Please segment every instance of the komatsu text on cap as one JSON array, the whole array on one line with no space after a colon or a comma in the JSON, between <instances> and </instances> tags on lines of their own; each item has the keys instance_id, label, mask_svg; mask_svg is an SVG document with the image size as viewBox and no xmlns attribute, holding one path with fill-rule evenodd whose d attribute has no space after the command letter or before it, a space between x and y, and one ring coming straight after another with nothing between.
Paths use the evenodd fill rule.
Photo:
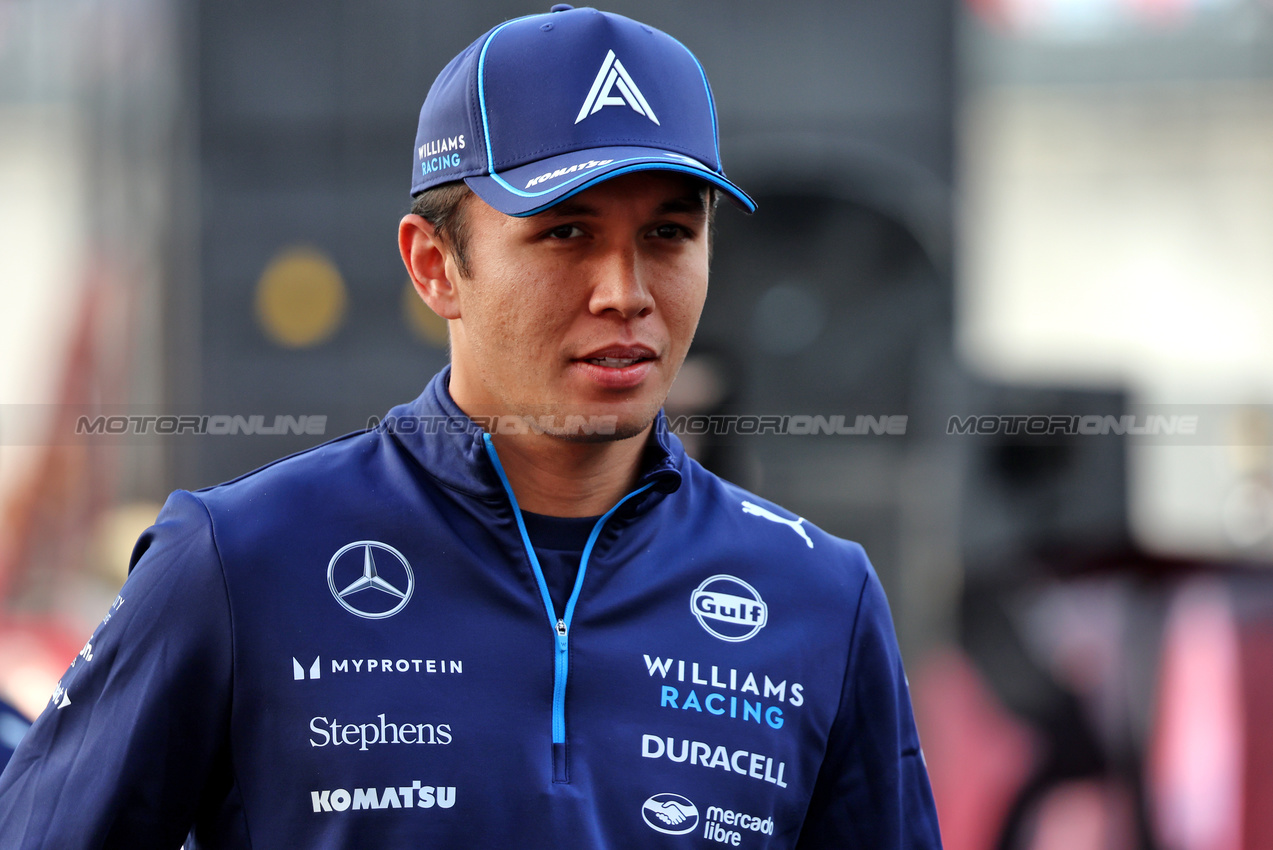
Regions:
<instances>
[{"instance_id":1,"label":"komatsu text on cap","mask_svg":"<svg viewBox=\"0 0 1273 850\"><path fill-rule=\"evenodd\" d=\"M724 175L720 160L715 106L706 76L696 58L676 38L628 18L594 9L556 5L550 13L510 20L490 30L453 59L436 79L421 110L415 148L412 195L441 184L461 179L490 206L508 215L529 216L603 180L634 171L662 170L686 173L716 185L748 213L756 208L750 197Z\"/></svg>"}]
</instances>

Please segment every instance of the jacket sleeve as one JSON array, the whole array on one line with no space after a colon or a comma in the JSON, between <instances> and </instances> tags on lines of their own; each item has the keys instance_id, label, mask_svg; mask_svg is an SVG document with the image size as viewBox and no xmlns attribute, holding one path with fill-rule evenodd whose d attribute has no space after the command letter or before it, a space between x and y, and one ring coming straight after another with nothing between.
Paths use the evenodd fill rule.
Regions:
<instances>
[{"instance_id":1,"label":"jacket sleeve","mask_svg":"<svg viewBox=\"0 0 1273 850\"><path fill-rule=\"evenodd\" d=\"M885 595L874 571L869 566L855 617L848 666L839 709L797 847L801 850L847 850L851 848L885 850L939 850L941 843L935 806L913 717L909 692Z\"/></svg>"},{"instance_id":2,"label":"jacket sleeve","mask_svg":"<svg viewBox=\"0 0 1273 850\"><path fill-rule=\"evenodd\" d=\"M129 577L104 619L60 681L49 703L26 735L0 778L0 846L14 850L102 848L180 848L208 795L226 793L219 778L227 774L232 661L230 611L224 579L205 507L194 495L177 491L134 549Z\"/></svg>"}]
</instances>

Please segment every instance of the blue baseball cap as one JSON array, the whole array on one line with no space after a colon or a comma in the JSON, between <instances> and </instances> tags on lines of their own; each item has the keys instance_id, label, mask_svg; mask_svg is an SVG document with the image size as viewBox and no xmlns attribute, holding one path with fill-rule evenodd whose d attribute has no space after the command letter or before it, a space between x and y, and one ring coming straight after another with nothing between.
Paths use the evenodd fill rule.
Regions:
<instances>
[{"instance_id":1,"label":"blue baseball cap","mask_svg":"<svg viewBox=\"0 0 1273 850\"><path fill-rule=\"evenodd\" d=\"M512 216L530 216L604 180L635 171L658 170L684 173L715 185L748 213L756 208L751 198L725 176L721 165L714 100L700 62L679 41L658 30L620 15L557 4L550 13L513 19L491 29L452 60L435 80L421 110L415 148L412 194L461 178L487 205Z\"/></svg>"}]
</instances>

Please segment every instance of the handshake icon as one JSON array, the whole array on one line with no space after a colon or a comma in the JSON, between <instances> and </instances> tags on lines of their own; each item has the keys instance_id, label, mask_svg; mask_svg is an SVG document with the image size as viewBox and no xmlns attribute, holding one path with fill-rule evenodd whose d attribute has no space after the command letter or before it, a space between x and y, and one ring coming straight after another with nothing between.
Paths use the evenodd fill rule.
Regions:
<instances>
[{"instance_id":1,"label":"handshake icon","mask_svg":"<svg viewBox=\"0 0 1273 850\"><path fill-rule=\"evenodd\" d=\"M697 812L692 808L688 808L672 800L659 802L648 800L644 807L665 824L677 826L681 824L691 817L696 816Z\"/></svg>"},{"instance_id":2,"label":"handshake icon","mask_svg":"<svg viewBox=\"0 0 1273 850\"><path fill-rule=\"evenodd\" d=\"M699 822L699 812L694 803L687 798L677 794L667 793L659 793L646 800L642 808L642 814L645 821L652 829L663 833L680 835L689 833L697 827Z\"/></svg>"}]
</instances>

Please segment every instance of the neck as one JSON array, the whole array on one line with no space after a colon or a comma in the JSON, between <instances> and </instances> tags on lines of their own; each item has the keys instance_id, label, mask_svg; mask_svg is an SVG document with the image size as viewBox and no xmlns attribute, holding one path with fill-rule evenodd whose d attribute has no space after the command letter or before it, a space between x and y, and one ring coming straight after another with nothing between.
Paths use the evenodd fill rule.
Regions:
<instances>
[{"instance_id":1,"label":"neck","mask_svg":"<svg viewBox=\"0 0 1273 850\"><path fill-rule=\"evenodd\" d=\"M573 442L546 435L505 435L492 437L501 462L518 503L523 510L551 516L566 517L598 516L606 512L633 488L638 477L642 452L650 432L649 427L639 435L626 439L594 443Z\"/></svg>"}]
</instances>

